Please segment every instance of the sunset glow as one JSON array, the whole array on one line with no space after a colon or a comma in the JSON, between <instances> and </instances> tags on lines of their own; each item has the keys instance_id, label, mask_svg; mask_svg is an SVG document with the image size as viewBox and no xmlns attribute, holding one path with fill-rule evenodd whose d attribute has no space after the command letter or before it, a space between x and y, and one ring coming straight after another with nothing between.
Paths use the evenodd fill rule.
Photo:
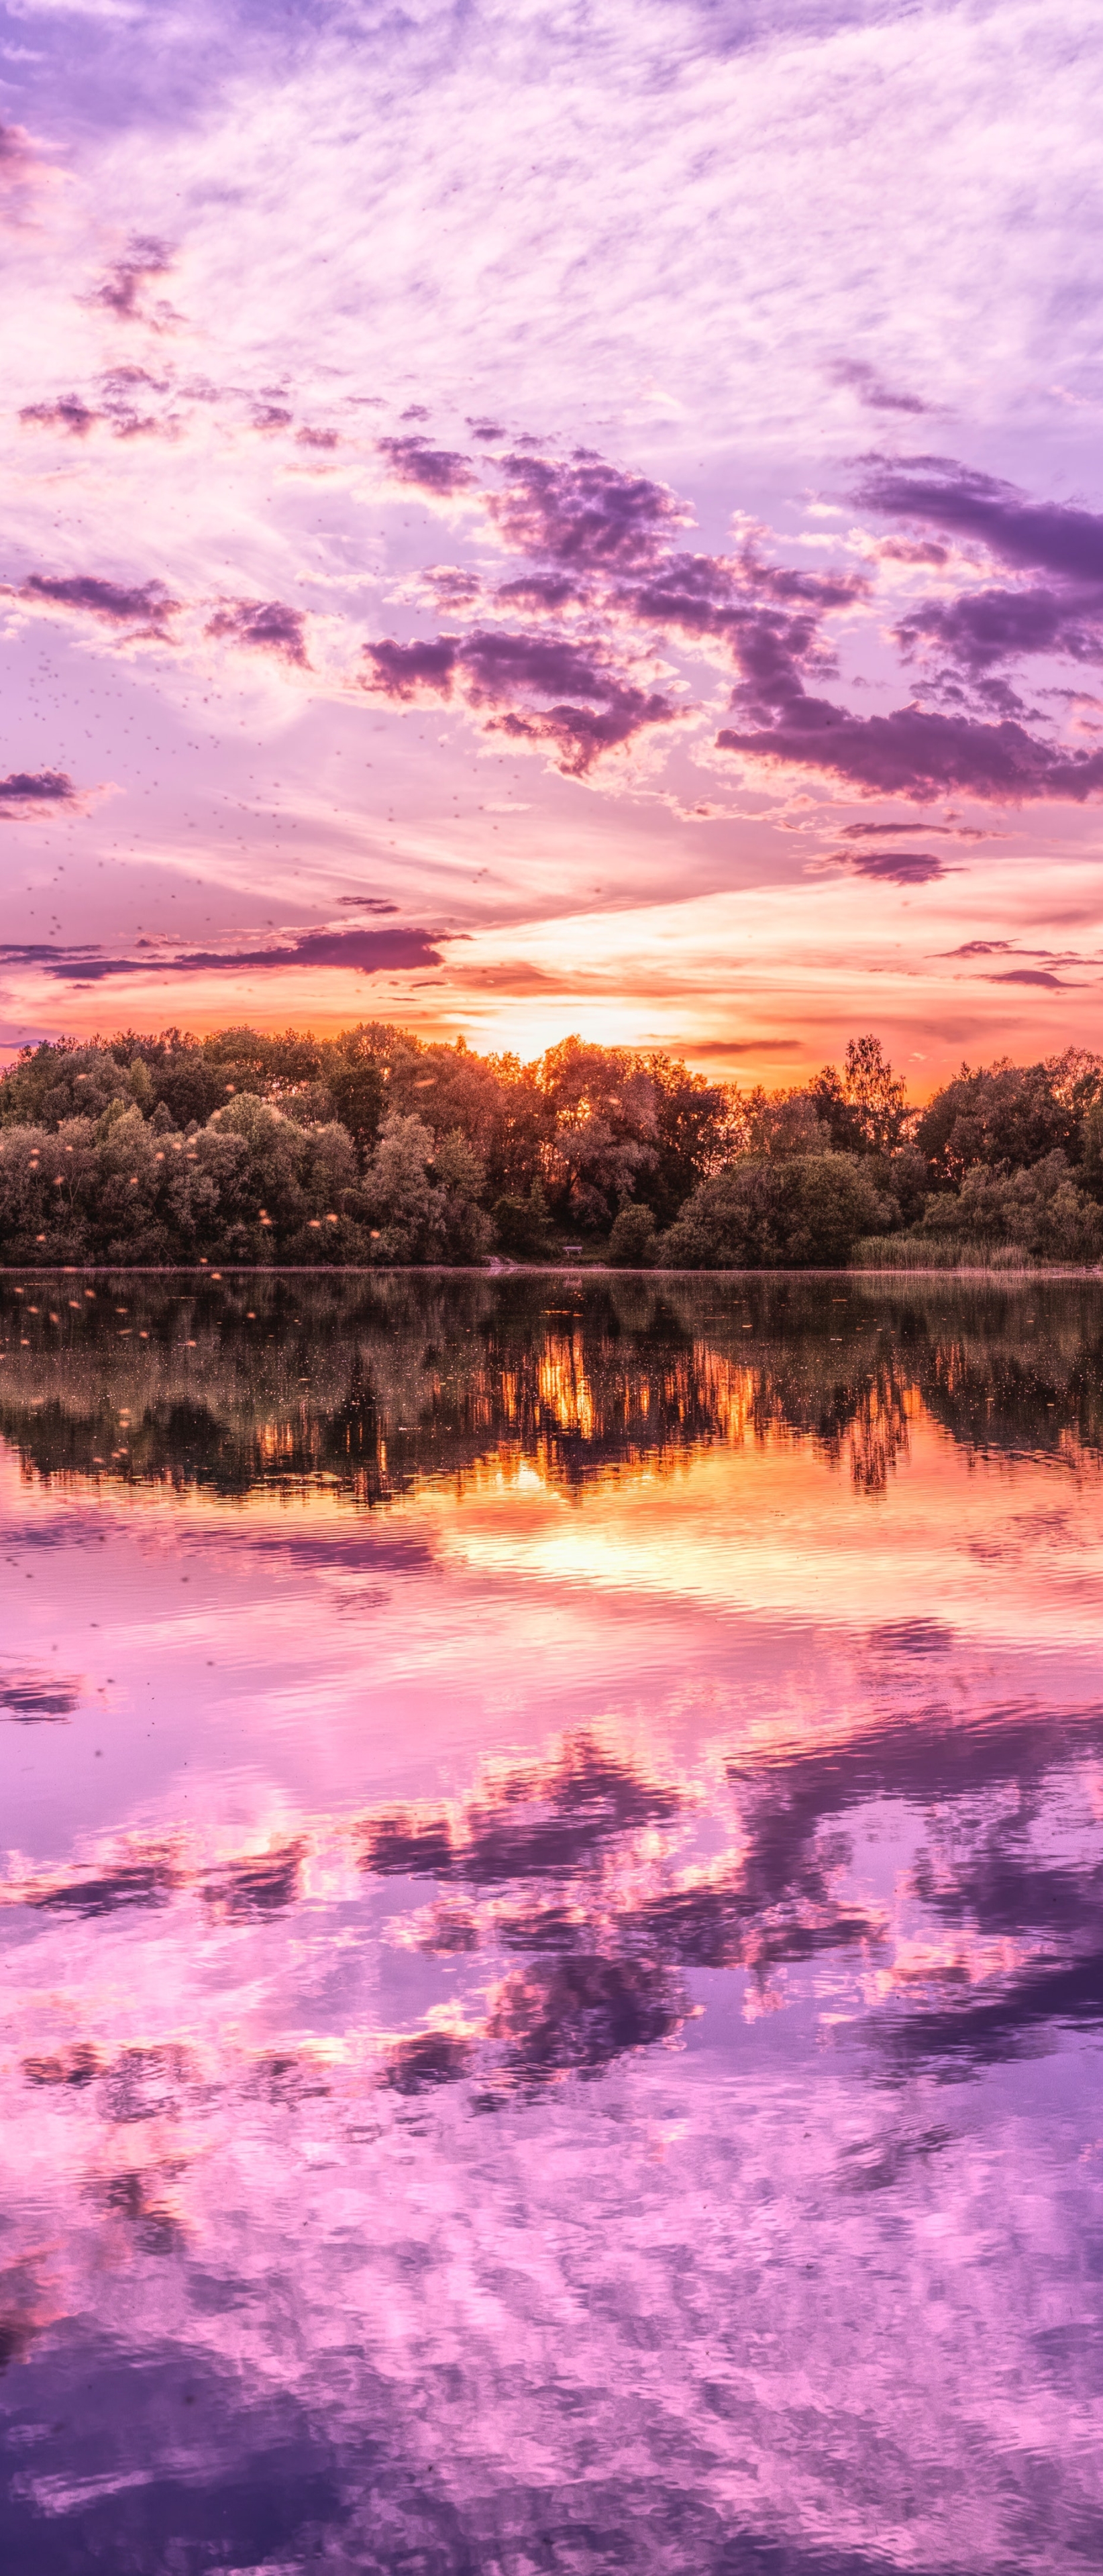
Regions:
<instances>
[{"instance_id":1,"label":"sunset glow","mask_svg":"<svg viewBox=\"0 0 1103 2576\"><path fill-rule=\"evenodd\" d=\"M1098 664L1103 648L1103 537L1093 249L1092 12L996 0L977 8L611 6L554 20L538 7L406 15L326 8L296 20L179 8L20 10L4 60L3 255L8 324L3 456L4 925L0 1039L127 1026L339 1025L374 1017L532 1056L562 1032L674 1049L705 1069L775 1082L804 1076L872 1017L920 1099L965 1056L1028 1058L1098 1037L1103 945Z\"/></svg>"}]
</instances>

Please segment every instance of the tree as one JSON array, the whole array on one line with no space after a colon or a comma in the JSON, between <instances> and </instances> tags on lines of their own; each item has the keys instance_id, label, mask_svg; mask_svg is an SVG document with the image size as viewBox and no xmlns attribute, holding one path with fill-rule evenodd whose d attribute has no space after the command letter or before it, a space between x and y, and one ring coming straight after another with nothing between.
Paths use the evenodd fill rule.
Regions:
<instances>
[{"instance_id":1,"label":"tree","mask_svg":"<svg viewBox=\"0 0 1103 2576\"><path fill-rule=\"evenodd\" d=\"M656 1166L658 1126L655 1083L641 1060L624 1049L607 1049L572 1036L545 1052L537 1079L553 1114L552 1142L547 1155L546 1179L565 1212L584 1225L605 1226L619 1201L633 1195L639 1174Z\"/></svg>"},{"instance_id":2,"label":"tree","mask_svg":"<svg viewBox=\"0 0 1103 2576\"><path fill-rule=\"evenodd\" d=\"M331 1041L323 1051L324 1080L336 1115L352 1138L362 1167L375 1147L386 1105L386 1084L375 1032L362 1024Z\"/></svg>"},{"instance_id":3,"label":"tree","mask_svg":"<svg viewBox=\"0 0 1103 2576\"><path fill-rule=\"evenodd\" d=\"M654 1213L650 1206L629 1202L622 1207L614 1222L609 1239L609 1259L613 1266L635 1268L651 1267L658 1258L657 1227Z\"/></svg>"},{"instance_id":4,"label":"tree","mask_svg":"<svg viewBox=\"0 0 1103 2576\"><path fill-rule=\"evenodd\" d=\"M549 1218L546 1201L541 1183L536 1180L527 1196L506 1193L495 1200L491 1212L496 1244L501 1251L513 1258L547 1259L555 1252L556 1240Z\"/></svg>"},{"instance_id":5,"label":"tree","mask_svg":"<svg viewBox=\"0 0 1103 2576\"><path fill-rule=\"evenodd\" d=\"M855 1152L892 1152L902 1141L908 1124L904 1079L895 1075L878 1038L871 1034L848 1041L843 1077L833 1066L827 1066L810 1086L808 1095L836 1150Z\"/></svg>"},{"instance_id":6,"label":"tree","mask_svg":"<svg viewBox=\"0 0 1103 2576\"><path fill-rule=\"evenodd\" d=\"M655 1160L637 1172L634 1189L662 1224L668 1225L697 1184L719 1168L731 1153L736 1133L732 1094L725 1085L711 1083L664 1053L652 1052L639 1060L653 1090Z\"/></svg>"},{"instance_id":7,"label":"tree","mask_svg":"<svg viewBox=\"0 0 1103 2576\"><path fill-rule=\"evenodd\" d=\"M1103 1060L1069 1048L1062 1056L1021 1068L1004 1058L987 1067L971 1068L964 1063L958 1076L936 1093L917 1122L916 1139L937 1184L956 1186L973 1164L1006 1169L1030 1167L1058 1149L1075 1162L1081 1155L1083 1122L1098 1094Z\"/></svg>"},{"instance_id":8,"label":"tree","mask_svg":"<svg viewBox=\"0 0 1103 2576\"><path fill-rule=\"evenodd\" d=\"M702 1269L836 1268L845 1266L856 1240L885 1230L896 1213L879 1196L860 1160L834 1152L770 1162L744 1157L698 1187L661 1243L663 1266Z\"/></svg>"},{"instance_id":9,"label":"tree","mask_svg":"<svg viewBox=\"0 0 1103 2576\"><path fill-rule=\"evenodd\" d=\"M940 1193L930 1198L911 1240L933 1237L980 1249L1017 1246L1033 1260L1081 1264L1096 1262L1103 1247L1103 1210L1078 1187L1064 1154L1057 1148L1033 1166L1010 1172L974 1163L957 1193Z\"/></svg>"}]
</instances>

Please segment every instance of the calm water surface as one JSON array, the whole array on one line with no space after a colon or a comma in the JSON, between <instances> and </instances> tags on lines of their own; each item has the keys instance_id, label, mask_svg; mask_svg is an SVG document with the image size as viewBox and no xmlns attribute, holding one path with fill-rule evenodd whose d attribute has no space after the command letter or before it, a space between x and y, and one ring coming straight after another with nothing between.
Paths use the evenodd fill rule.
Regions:
<instances>
[{"instance_id":1,"label":"calm water surface","mask_svg":"<svg viewBox=\"0 0 1103 2576\"><path fill-rule=\"evenodd\" d=\"M3 2189L0 2193L0 2563L15 2576L297 2576L300 2569L436 2576L964 2576L1103 2567L1103 1513L1103 1285L984 1286L887 1280L259 1279L110 1281L73 1276L0 1283L0 1706L4 1863Z\"/></svg>"}]
</instances>

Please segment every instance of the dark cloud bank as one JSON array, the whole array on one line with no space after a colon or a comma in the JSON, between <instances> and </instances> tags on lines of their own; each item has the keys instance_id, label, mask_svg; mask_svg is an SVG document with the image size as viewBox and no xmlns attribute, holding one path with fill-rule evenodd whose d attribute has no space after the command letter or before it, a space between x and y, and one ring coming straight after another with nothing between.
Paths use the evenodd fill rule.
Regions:
<instances>
[{"instance_id":1,"label":"dark cloud bank","mask_svg":"<svg viewBox=\"0 0 1103 2576\"><path fill-rule=\"evenodd\" d=\"M1103 661L1103 516L1064 504L1034 503L1007 484L941 458L865 459L855 495L859 506L901 525L886 551L944 569L952 543L1007 566L1014 577L916 603L895 632L902 661L920 666L914 697L887 714L857 714L822 691L836 667L824 621L872 595L866 575L849 570L817 574L767 561L753 538L731 556L686 553L677 542L689 514L668 489L580 450L570 460L507 453L485 505L500 538L532 568L489 594L469 575L438 573L434 587L454 613L489 604L498 614L537 613L539 627L483 623L421 640L374 639L363 648L366 688L401 702L427 695L462 701L496 730L548 746L559 768L576 776L685 709L669 688L648 685L640 663L665 638L687 642L736 668L730 718L716 736L718 750L840 781L860 795L902 798L923 806L950 792L997 804L1044 800L1082 803L1103 788L1103 751L1056 740L1019 696L1009 674L1031 656L1060 656L1081 665ZM398 473L437 492L471 489L467 461L413 437L383 443ZM863 875L918 885L941 873L929 852L850 863ZM861 397L884 408L921 411L919 398L892 394L859 369Z\"/></svg>"}]
</instances>

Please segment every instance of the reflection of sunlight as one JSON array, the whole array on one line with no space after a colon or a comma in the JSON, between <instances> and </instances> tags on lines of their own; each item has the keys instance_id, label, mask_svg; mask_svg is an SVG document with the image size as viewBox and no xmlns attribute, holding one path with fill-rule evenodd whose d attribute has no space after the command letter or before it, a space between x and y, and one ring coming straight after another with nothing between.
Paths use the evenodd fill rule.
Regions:
<instances>
[{"instance_id":1,"label":"reflection of sunlight","mask_svg":"<svg viewBox=\"0 0 1103 2576\"><path fill-rule=\"evenodd\" d=\"M634 1478L586 1488L568 1502L524 1476L497 1487L486 1477L461 1516L453 1513L447 1496L425 1490L414 1516L433 1522L439 1559L485 1575L587 1591L695 1601L723 1614L765 1612L871 1628L931 1602L960 1629L996 1644L1092 1645L1103 1609L1103 1527L1090 1537L1054 1512L1054 1470L1047 1462L1017 1461L1013 1482L1001 1464L979 1464L956 1448L916 1407L912 1410L909 1462L898 1470L890 1508L851 1488L841 1471L794 1444L715 1447L682 1458L674 1507L667 1478L646 1469ZM1024 1515L1051 1515L1049 1544L1044 1517L1031 1528Z\"/></svg>"}]
</instances>

